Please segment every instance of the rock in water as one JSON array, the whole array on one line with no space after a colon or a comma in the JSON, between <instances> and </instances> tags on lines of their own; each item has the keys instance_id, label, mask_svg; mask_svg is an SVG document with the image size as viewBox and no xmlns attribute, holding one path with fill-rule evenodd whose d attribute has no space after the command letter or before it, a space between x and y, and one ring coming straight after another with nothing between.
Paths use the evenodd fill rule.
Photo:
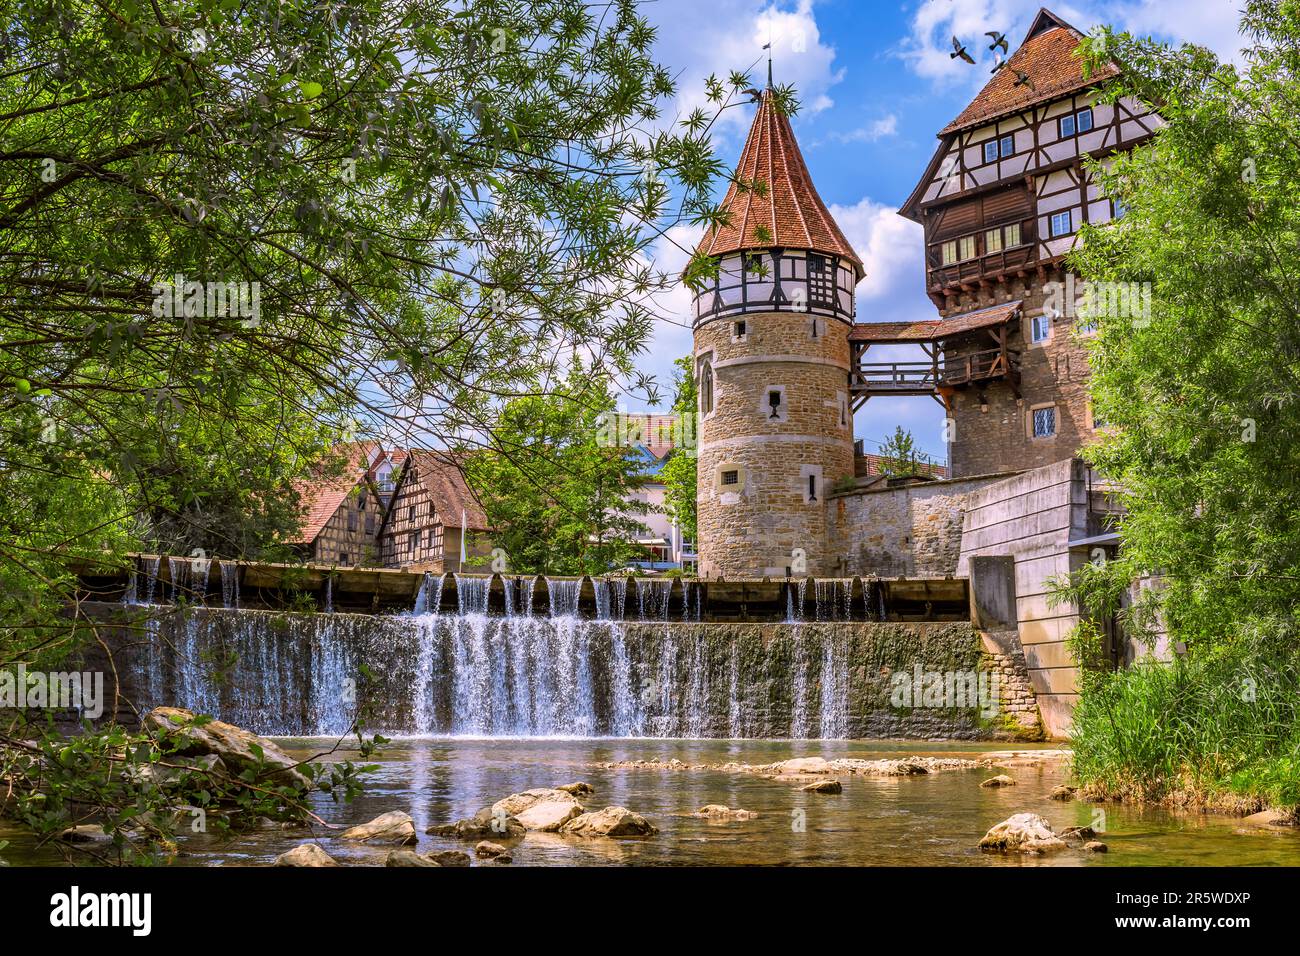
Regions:
<instances>
[{"instance_id":1,"label":"rock in water","mask_svg":"<svg viewBox=\"0 0 1300 956\"><path fill-rule=\"evenodd\" d=\"M610 806L599 811L584 813L566 822L560 829L561 833L578 836L635 837L651 836L658 833L658 829L642 816L624 807Z\"/></svg>"},{"instance_id":2,"label":"rock in water","mask_svg":"<svg viewBox=\"0 0 1300 956\"><path fill-rule=\"evenodd\" d=\"M1108 847L1105 843L1098 841L1089 841L1083 845L1083 849L1089 852L1104 853L1108 852Z\"/></svg>"},{"instance_id":3,"label":"rock in water","mask_svg":"<svg viewBox=\"0 0 1300 956\"><path fill-rule=\"evenodd\" d=\"M983 788L995 788L1011 786L1015 786L1016 782L1013 778L1007 775L998 775L984 781L979 785Z\"/></svg>"},{"instance_id":4,"label":"rock in water","mask_svg":"<svg viewBox=\"0 0 1300 956\"><path fill-rule=\"evenodd\" d=\"M475 845L475 855L481 858L495 858L507 854L507 850L505 846L484 840Z\"/></svg>"},{"instance_id":5,"label":"rock in water","mask_svg":"<svg viewBox=\"0 0 1300 956\"><path fill-rule=\"evenodd\" d=\"M828 794L838 794L842 793L842 784L837 780L828 780L811 783L801 787L799 790L817 793Z\"/></svg>"},{"instance_id":6,"label":"rock in water","mask_svg":"<svg viewBox=\"0 0 1300 956\"><path fill-rule=\"evenodd\" d=\"M404 845L412 845L418 841L413 820L410 815L402 811L390 811L366 823L346 830L337 837L341 840L369 843L388 843Z\"/></svg>"},{"instance_id":7,"label":"rock in water","mask_svg":"<svg viewBox=\"0 0 1300 956\"><path fill-rule=\"evenodd\" d=\"M399 868L404 867L439 867L440 864L428 856L420 854L410 849L401 848L390 852L385 861L385 867Z\"/></svg>"},{"instance_id":8,"label":"rock in water","mask_svg":"<svg viewBox=\"0 0 1300 956\"><path fill-rule=\"evenodd\" d=\"M527 831L554 832L566 823L584 812L583 806L568 792L554 788L538 788L511 795L493 804L488 813L499 818L502 814L515 817L520 825Z\"/></svg>"},{"instance_id":9,"label":"rock in water","mask_svg":"<svg viewBox=\"0 0 1300 956\"><path fill-rule=\"evenodd\" d=\"M1061 785L1053 788L1049 795L1050 799L1061 801L1069 801L1074 799L1077 789L1077 787Z\"/></svg>"},{"instance_id":10,"label":"rock in water","mask_svg":"<svg viewBox=\"0 0 1300 956\"><path fill-rule=\"evenodd\" d=\"M820 757L807 757L790 759L774 765L772 771L778 774L823 774L832 772L832 768L827 760Z\"/></svg>"},{"instance_id":11,"label":"rock in water","mask_svg":"<svg viewBox=\"0 0 1300 956\"><path fill-rule=\"evenodd\" d=\"M696 812L695 816L717 821L726 820L744 820L756 818L759 813L742 809L735 809L720 805L706 805Z\"/></svg>"},{"instance_id":12,"label":"rock in water","mask_svg":"<svg viewBox=\"0 0 1300 956\"><path fill-rule=\"evenodd\" d=\"M105 831L101 825L95 824L84 824L65 829L59 835L59 839L65 842L86 844L91 843L109 843L113 842L113 836Z\"/></svg>"},{"instance_id":13,"label":"rock in water","mask_svg":"<svg viewBox=\"0 0 1300 956\"><path fill-rule=\"evenodd\" d=\"M500 839L515 839L524 835L525 829L518 819L504 812L496 813L490 808L483 808L477 812L473 818L460 820L450 824L431 825L425 832L429 834L465 840L479 840L487 838Z\"/></svg>"},{"instance_id":14,"label":"rock in water","mask_svg":"<svg viewBox=\"0 0 1300 956\"><path fill-rule=\"evenodd\" d=\"M595 792L594 787L588 783L579 781L556 788L561 791L568 793L576 797L579 796L591 795Z\"/></svg>"},{"instance_id":15,"label":"rock in water","mask_svg":"<svg viewBox=\"0 0 1300 956\"><path fill-rule=\"evenodd\" d=\"M1040 853L1065 849L1066 843L1055 834L1047 820L1033 813L1019 813L992 827L979 842L979 849L1008 852Z\"/></svg>"},{"instance_id":16,"label":"rock in water","mask_svg":"<svg viewBox=\"0 0 1300 956\"><path fill-rule=\"evenodd\" d=\"M470 866L472 858L466 853L454 850L450 851L430 852L426 857L440 866L449 867Z\"/></svg>"},{"instance_id":17,"label":"rock in water","mask_svg":"<svg viewBox=\"0 0 1300 956\"><path fill-rule=\"evenodd\" d=\"M296 768L297 762L272 742L231 724L215 720L199 725L192 724L195 715L191 711L173 707L156 707L144 716L142 723L145 729L167 733L175 739L182 755L191 756L215 755L236 774L248 769L262 767L273 775L287 778L304 788L310 786L310 780Z\"/></svg>"},{"instance_id":18,"label":"rock in water","mask_svg":"<svg viewBox=\"0 0 1300 956\"><path fill-rule=\"evenodd\" d=\"M337 867L341 865L318 845L314 843L304 843L276 857L273 866L279 867Z\"/></svg>"},{"instance_id":19,"label":"rock in water","mask_svg":"<svg viewBox=\"0 0 1300 956\"><path fill-rule=\"evenodd\" d=\"M1064 829L1060 835L1062 839L1067 841L1080 842L1091 840L1096 836L1094 829L1088 826L1072 826Z\"/></svg>"}]
</instances>

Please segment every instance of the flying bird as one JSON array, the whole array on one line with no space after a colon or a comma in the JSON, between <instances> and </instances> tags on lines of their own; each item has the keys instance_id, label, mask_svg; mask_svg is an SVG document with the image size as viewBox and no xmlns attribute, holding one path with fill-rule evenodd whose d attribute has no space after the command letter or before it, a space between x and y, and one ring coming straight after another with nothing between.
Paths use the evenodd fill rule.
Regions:
<instances>
[{"instance_id":1,"label":"flying bird","mask_svg":"<svg viewBox=\"0 0 1300 956\"><path fill-rule=\"evenodd\" d=\"M966 47L962 45L958 39L954 34L952 41L954 52L950 53L950 59L959 57L971 65L976 62L967 51Z\"/></svg>"},{"instance_id":2,"label":"flying bird","mask_svg":"<svg viewBox=\"0 0 1300 956\"><path fill-rule=\"evenodd\" d=\"M994 40L987 49L994 50L1000 47L1004 54L1009 52L1008 42L1004 34L997 31L989 31L984 34Z\"/></svg>"},{"instance_id":3,"label":"flying bird","mask_svg":"<svg viewBox=\"0 0 1300 956\"><path fill-rule=\"evenodd\" d=\"M754 87L744 89L742 92L751 97L751 102L757 103L762 101L762 93Z\"/></svg>"},{"instance_id":4,"label":"flying bird","mask_svg":"<svg viewBox=\"0 0 1300 956\"><path fill-rule=\"evenodd\" d=\"M1005 59L999 54L995 54L995 61L994 65L990 71L990 73L996 73L1005 66L1009 61Z\"/></svg>"},{"instance_id":5,"label":"flying bird","mask_svg":"<svg viewBox=\"0 0 1300 956\"><path fill-rule=\"evenodd\" d=\"M1027 86L1029 90L1033 91L1036 89L1034 84L1027 74L1020 70L1016 70L1016 79L1013 85L1017 87L1022 86Z\"/></svg>"}]
</instances>

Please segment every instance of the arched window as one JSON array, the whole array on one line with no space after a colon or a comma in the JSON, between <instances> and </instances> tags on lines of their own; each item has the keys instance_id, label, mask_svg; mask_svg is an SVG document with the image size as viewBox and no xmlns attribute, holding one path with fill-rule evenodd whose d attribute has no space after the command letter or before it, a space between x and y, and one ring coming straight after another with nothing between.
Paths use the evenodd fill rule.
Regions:
<instances>
[{"instance_id":1,"label":"arched window","mask_svg":"<svg viewBox=\"0 0 1300 956\"><path fill-rule=\"evenodd\" d=\"M713 374L710 360L706 359L701 362L699 384L699 398L701 414L710 414L713 409Z\"/></svg>"}]
</instances>

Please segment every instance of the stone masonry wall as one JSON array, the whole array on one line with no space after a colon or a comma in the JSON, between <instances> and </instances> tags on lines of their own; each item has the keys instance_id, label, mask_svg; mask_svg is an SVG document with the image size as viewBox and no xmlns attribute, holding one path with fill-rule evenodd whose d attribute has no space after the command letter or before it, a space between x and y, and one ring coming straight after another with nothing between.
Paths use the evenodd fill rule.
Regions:
<instances>
[{"instance_id":1,"label":"stone masonry wall","mask_svg":"<svg viewBox=\"0 0 1300 956\"><path fill-rule=\"evenodd\" d=\"M702 323L695 331L696 372L704 361L712 364L714 408L701 417L697 490L700 567L702 576L750 577L787 574L831 575L839 571L840 557L828 543L829 491L839 482L853 477L852 422L848 404L848 326L841 321L797 313L761 313L744 315L744 339L738 338L735 318ZM781 412L773 418L767 396L772 389L782 392ZM736 483L724 485L723 474L736 472ZM809 477L814 480L815 499L809 500Z\"/></svg>"},{"instance_id":2,"label":"stone masonry wall","mask_svg":"<svg viewBox=\"0 0 1300 956\"><path fill-rule=\"evenodd\" d=\"M875 488L837 494L832 502L832 545L845 562L838 574L889 577L947 576L955 574L961 549L963 516L967 494L1004 478L996 475L920 483L892 488Z\"/></svg>"},{"instance_id":3,"label":"stone masonry wall","mask_svg":"<svg viewBox=\"0 0 1300 956\"><path fill-rule=\"evenodd\" d=\"M1074 318L1067 316L1055 321L1048 341L1033 344L1031 317L1042 312L1045 282L1065 280L1060 270L1047 270L1041 278L1035 275L990 285L989 289L954 297L945 315L996 305L1013 299L1023 299L1021 320L1011 335L1010 347L1019 350L1021 366L1020 398L1002 381L958 391L953 398L954 439L949 448L952 475L960 477L1033 468L1071 458L1094 434L1087 390L1088 367L1086 350L1080 336L1073 331ZM1033 407L1051 403L1056 409L1056 434L1048 438L1031 438L1030 415ZM993 347L992 339L981 333L965 347L951 350L951 358ZM988 411L980 411L980 394L987 399Z\"/></svg>"}]
</instances>

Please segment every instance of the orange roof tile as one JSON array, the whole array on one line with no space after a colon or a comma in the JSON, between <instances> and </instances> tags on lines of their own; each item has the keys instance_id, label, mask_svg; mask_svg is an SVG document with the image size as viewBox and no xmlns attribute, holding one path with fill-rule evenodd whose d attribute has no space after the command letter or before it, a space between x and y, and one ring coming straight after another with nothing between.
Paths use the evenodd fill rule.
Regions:
<instances>
[{"instance_id":1,"label":"orange roof tile","mask_svg":"<svg viewBox=\"0 0 1300 956\"><path fill-rule=\"evenodd\" d=\"M317 474L295 480L291 484L298 495L302 508L300 533L288 542L294 544L311 544L348 496L366 478L366 468L377 444L369 441L335 446L332 453L345 456L349 459L340 475Z\"/></svg>"},{"instance_id":2,"label":"orange roof tile","mask_svg":"<svg viewBox=\"0 0 1300 956\"><path fill-rule=\"evenodd\" d=\"M972 331L1005 323L1019 313L1023 300L1014 300L1002 304L939 319L868 323L857 323L850 329L849 341L876 343L913 343L933 341Z\"/></svg>"},{"instance_id":3,"label":"orange roof tile","mask_svg":"<svg viewBox=\"0 0 1300 956\"><path fill-rule=\"evenodd\" d=\"M416 470L415 478L423 484L443 525L451 527L462 527L462 512L465 524L470 530L480 531L488 530L488 522L481 504L465 480L460 455L447 451L424 449L409 449L410 467Z\"/></svg>"},{"instance_id":4,"label":"orange roof tile","mask_svg":"<svg viewBox=\"0 0 1300 956\"><path fill-rule=\"evenodd\" d=\"M733 180L720 207L730 215L727 224L705 234L697 250L708 256L719 256L743 250L777 248L807 250L840 256L852 262L859 278L864 274L863 265L817 193L787 117L777 107L771 90L766 90L762 98L736 168L736 177L747 182L762 182L767 187L762 195L753 188L742 191ZM758 230L765 227L769 235L759 239Z\"/></svg>"},{"instance_id":5,"label":"orange roof tile","mask_svg":"<svg viewBox=\"0 0 1300 956\"><path fill-rule=\"evenodd\" d=\"M997 119L1035 104L1055 99L1079 89L1095 85L1119 73L1119 68L1112 63L1086 79L1083 74L1083 60L1074 53L1084 35L1048 10L1041 9L1024 41L963 111L939 133L939 137ZM1017 85L1017 71L1026 74L1033 88L1027 84Z\"/></svg>"}]
</instances>

